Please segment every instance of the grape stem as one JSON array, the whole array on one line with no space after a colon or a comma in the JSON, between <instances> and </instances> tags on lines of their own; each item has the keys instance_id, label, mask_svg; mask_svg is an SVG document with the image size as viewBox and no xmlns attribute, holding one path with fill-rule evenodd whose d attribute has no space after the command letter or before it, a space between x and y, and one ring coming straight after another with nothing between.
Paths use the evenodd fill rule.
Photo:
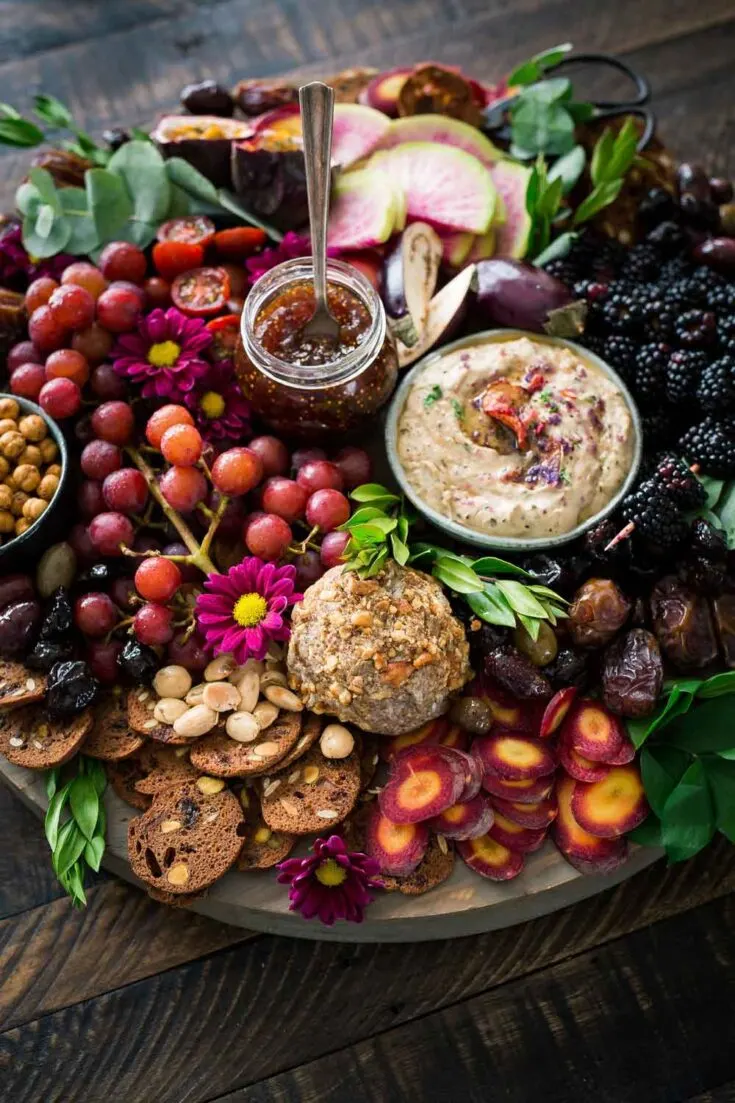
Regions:
<instances>
[{"instance_id":1,"label":"grape stem","mask_svg":"<svg viewBox=\"0 0 735 1103\"><path fill-rule=\"evenodd\" d=\"M190 553L186 558L189 563L199 569L205 574L216 574L220 573L210 557L209 552L216 530L227 503L227 499L222 497L205 537L200 545L192 531L177 511L171 507L162 494L153 470L143 457L140 451L132 446L126 446L126 452L144 477L149 491L161 508L164 514L177 531Z\"/></svg>"}]
</instances>

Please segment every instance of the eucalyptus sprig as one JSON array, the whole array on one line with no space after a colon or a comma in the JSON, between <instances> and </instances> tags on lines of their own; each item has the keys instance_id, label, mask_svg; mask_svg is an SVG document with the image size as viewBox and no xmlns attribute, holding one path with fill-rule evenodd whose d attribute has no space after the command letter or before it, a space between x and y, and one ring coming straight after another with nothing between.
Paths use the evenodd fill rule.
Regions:
<instances>
[{"instance_id":1,"label":"eucalyptus sprig","mask_svg":"<svg viewBox=\"0 0 735 1103\"><path fill-rule=\"evenodd\" d=\"M260 227L277 241L283 236L247 212L229 192L215 187L209 180L180 157L165 159L151 142L137 139L125 143L109 159L105 167L94 167L85 172L85 187L57 188L50 173L40 168L31 168L29 178L16 192L16 205L23 217L23 243L29 253L38 258L46 258L63 251L96 258L106 243L122 240L131 242L143 248L152 242L161 223L167 219L202 211L235 214L240 220Z\"/></svg>"},{"instance_id":2,"label":"eucalyptus sprig","mask_svg":"<svg viewBox=\"0 0 735 1103\"><path fill-rule=\"evenodd\" d=\"M104 769L99 761L79 754L68 767L50 770L46 776L46 787L49 804L45 819L45 835L52 852L52 866L62 886L70 896L74 906L80 908L86 906L84 882L87 869L99 871L105 848L106 814L102 797L107 783ZM70 770L74 771L73 776L67 777ZM67 778L61 786L62 776Z\"/></svg>"},{"instance_id":3,"label":"eucalyptus sprig","mask_svg":"<svg viewBox=\"0 0 735 1103\"><path fill-rule=\"evenodd\" d=\"M537 639L543 620L553 624L566 616L565 601L551 589L531 581L533 576L518 566L496 557L484 556L474 560L435 545L423 542L409 544L410 526L415 516L406 506L403 498L380 484L365 484L352 492L351 496L360 506L341 528L351 535L345 550L345 569L357 571L363 577L372 577L378 573L390 556L402 566L408 563L428 570L438 581L463 599L478 618L489 623L513 628L521 624L533 639Z\"/></svg>"},{"instance_id":4,"label":"eucalyptus sprig","mask_svg":"<svg viewBox=\"0 0 735 1103\"><path fill-rule=\"evenodd\" d=\"M574 100L572 82L565 77L550 77L525 85L510 105L511 143L510 154L518 160L530 160L539 155L560 157L571 152L576 143L575 132L577 124L593 119L595 110L592 104ZM561 60L557 50L554 62ZM545 62L545 68L550 67L550 62Z\"/></svg>"},{"instance_id":5,"label":"eucalyptus sprig","mask_svg":"<svg viewBox=\"0 0 735 1103\"><path fill-rule=\"evenodd\" d=\"M46 94L37 94L34 98L33 114L52 129L50 135L30 119L23 116L9 104L0 103L0 143L18 148L33 148L47 141L88 160L97 165L106 165L113 154L110 150L97 144L92 137L76 124L69 109L56 97ZM57 139L55 133L67 131L73 135L73 139Z\"/></svg>"}]
</instances>

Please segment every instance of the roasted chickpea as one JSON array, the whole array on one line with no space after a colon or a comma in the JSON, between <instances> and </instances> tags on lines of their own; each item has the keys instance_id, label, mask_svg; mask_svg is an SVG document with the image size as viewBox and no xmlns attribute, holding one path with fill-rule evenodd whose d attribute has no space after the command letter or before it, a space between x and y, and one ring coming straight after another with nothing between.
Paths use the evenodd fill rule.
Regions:
<instances>
[{"instance_id":1,"label":"roasted chickpea","mask_svg":"<svg viewBox=\"0 0 735 1103\"><path fill-rule=\"evenodd\" d=\"M18 423L18 429L26 439L35 442L39 442L43 440L47 437L48 431L47 426L43 418L39 415L29 414L20 419Z\"/></svg>"},{"instance_id":2,"label":"roasted chickpea","mask_svg":"<svg viewBox=\"0 0 735 1103\"><path fill-rule=\"evenodd\" d=\"M42 458L40 450L36 445L28 445L18 458L18 464L30 464L37 468L41 466L42 462Z\"/></svg>"},{"instance_id":3,"label":"roasted chickpea","mask_svg":"<svg viewBox=\"0 0 735 1103\"><path fill-rule=\"evenodd\" d=\"M52 437L46 437L39 442L39 447L42 457L43 463L52 463L57 459L58 453L58 448ZM0 447L1 452L1 444Z\"/></svg>"},{"instance_id":4,"label":"roasted chickpea","mask_svg":"<svg viewBox=\"0 0 735 1103\"><path fill-rule=\"evenodd\" d=\"M14 492L11 505L11 512L17 517L22 516L23 507L29 498L28 494L19 490Z\"/></svg>"},{"instance_id":5,"label":"roasted chickpea","mask_svg":"<svg viewBox=\"0 0 735 1103\"><path fill-rule=\"evenodd\" d=\"M0 452L8 459L16 459L22 453L26 446L26 440L19 431L5 431L0 436Z\"/></svg>"},{"instance_id":6,"label":"roasted chickpea","mask_svg":"<svg viewBox=\"0 0 735 1103\"><path fill-rule=\"evenodd\" d=\"M19 518L15 523L15 535L19 536L30 528L33 522L27 519L23 518Z\"/></svg>"},{"instance_id":7,"label":"roasted chickpea","mask_svg":"<svg viewBox=\"0 0 735 1103\"><path fill-rule=\"evenodd\" d=\"M32 523L41 516L48 506L48 502L40 498L29 498L23 506L22 515L25 519Z\"/></svg>"},{"instance_id":8,"label":"roasted chickpea","mask_svg":"<svg viewBox=\"0 0 735 1103\"><path fill-rule=\"evenodd\" d=\"M16 487L20 490L31 493L37 489L41 480L41 475L39 469L29 464L20 464L14 469L12 477Z\"/></svg>"},{"instance_id":9,"label":"roasted chickpea","mask_svg":"<svg viewBox=\"0 0 735 1103\"><path fill-rule=\"evenodd\" d=\"M13 492L10 488L3 484L4 485L0 485L0 510L10 510L13 496Z\"/></svg>"},{"instance_id":10,"label":"roasted chickpea","mask_svg":"<svg viewBox=\"0 0 735 1103\"><path fill-rule=\"evenodd\" d=\"M52 499L58 488L59 480L57 476L48 474L41 479L37 489L38 497L48 502Z\"/></svg>"},{"instance_id":11,"label":"roasted chickpea","mask_svg":"<svg viewBox=\"0 0 735 1103\"><path fill-rule=\"evenodd\" d=\"M58 464L51 464L46 468L45 475L54 475L60 479L61 475L61 466Z\"/></svg>"},{"instance_id":12,"label":"roasted chickpea","mask_svg":"<svg viewBox=\"0 0 735 1103\"><path fill-rule=\"evenodd\" d=\"M8 461L5 457L0 455L0 479L4 480L7 476L10 470L10 465Z\"/></svg>"},{"instance_id":13,"label":"roasted chickpea","mask_svg":"<svg viewBox=\"0 0 735 1103\"><path fill-rule=\"evenodd\" d=\"M15 420L8 418L2 418L0 421L0 435L1 435L7 432L18 432L18 426Z\"/></svg>"},{"instance_id":14,"label":"roasted chickpea","mask_svg":"<svg viewBox=\"0 0 735 1103\"><path fill-rule=\"evenodd\" d=\"M18 403L15 399L9 398L2 398L0 401L0 418L18 419L20 412L20 408Z\"/></svg>"},{"instance_id":15,"label":"roasted chickpea","mask_svg":"<svg viewBox=\"0 0 735 1103\"><path fill-rule=\"evenodd\" d=\"M11 513L3 509L4 510L0 510L0 533L10 533L14 531L15 523L15 519Z\"/></svg>"}]
</instances>

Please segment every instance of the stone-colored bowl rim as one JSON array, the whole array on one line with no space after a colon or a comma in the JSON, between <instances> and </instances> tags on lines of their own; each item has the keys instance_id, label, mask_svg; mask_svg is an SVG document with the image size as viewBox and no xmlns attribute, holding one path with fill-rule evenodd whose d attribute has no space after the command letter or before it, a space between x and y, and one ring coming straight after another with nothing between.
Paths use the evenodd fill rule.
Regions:
<instances>
[{"instance_id":1,"label":"stone-colored bowl rim","mask_svg":"<svg viewBox=\"0 0 735 1103\"><path fill-rule=\"evenodd\" d=\"M393 397L386 417L385 440L388 459L394 476L405 495L421 514L434 525L456 539L484 549L524 552L538 551L570 543L613 512L629 491L637 476L642 457L643 437L640 415L628 388L615 370L597 355L573 341L534 333L518 329L495 329L467 336L443 346L424 357L406 374ZM617 493L603 509L568 532L557 536L535 538L492 536L480 532L444 516L422 500L408 480L397 453L397 432L398 422L410 389L417 378L425 369L446 355L462 349L484 344L511 341L525 336L535 342L568 349L592 363L614 382L623 395L630 412L635 439L633 460L627 476Z\"/></svg>"}]
</instances>

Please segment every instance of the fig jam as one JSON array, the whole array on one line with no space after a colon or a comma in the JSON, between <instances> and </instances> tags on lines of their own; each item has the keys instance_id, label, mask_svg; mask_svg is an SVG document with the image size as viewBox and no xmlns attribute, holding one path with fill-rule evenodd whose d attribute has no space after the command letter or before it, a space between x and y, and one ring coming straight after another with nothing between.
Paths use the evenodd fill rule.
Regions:
<instances>
[{"instance_id":1,"label":"fig jam","mask_svg":"<svg viewBox=\"0 0 735 1103\"><path fill-rule=\"evenodd\" d=\"M310 258L296 258L268 271L255 285L247 298L241 321L241 333L236 352L236 373L243 392L251 403L255 414L278 434L312 441L330 432L344 433L367 425L393 392L397 376L397 357L379 295L361 272L340 261L328 260L328 299L331 312L341 325L338 343L305 337L302 330L314 312L313 274Z\"/></svg>"}]
</instances>

